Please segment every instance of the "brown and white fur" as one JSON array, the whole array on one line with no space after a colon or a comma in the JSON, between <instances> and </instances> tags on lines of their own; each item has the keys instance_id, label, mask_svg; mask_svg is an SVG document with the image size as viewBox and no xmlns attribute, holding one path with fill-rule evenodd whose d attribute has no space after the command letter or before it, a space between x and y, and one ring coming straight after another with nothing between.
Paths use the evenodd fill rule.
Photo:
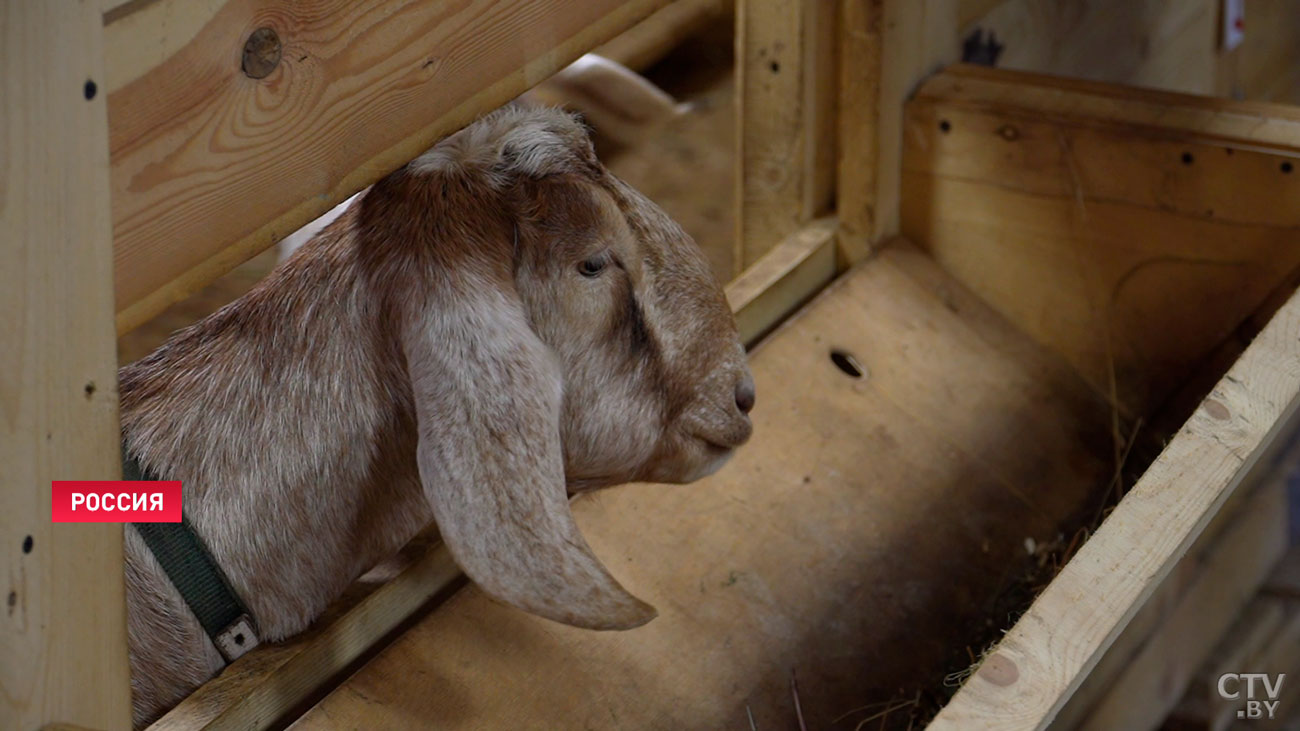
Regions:
<instances>
[{"instance_id":1,"label":"brown and white fur","mask_svg":"<svg viewBox=\"0 0 1300 731\"><path fill-rule=\"evenodd\" d=\"M566 494L633 481L688 482L712 473L750 436L753 386L725 297L694 242L656 206L609 174L596 159L583 128L563 111L506 109L473 124L373 186L249 294L174 336L155 352L119 372L125 444L148 470L184 483L186 514L252 613L264 640L278 640L302 631L360 574L388 556L433 520L462 568L486 593L529 612L583 628L634 628L654 618L655 610L623 589L591 552L571 516ZM222 660L134 530L126 530L130 654L136 721L150 720L220 670Z\"/></svg>"}]
</instances>

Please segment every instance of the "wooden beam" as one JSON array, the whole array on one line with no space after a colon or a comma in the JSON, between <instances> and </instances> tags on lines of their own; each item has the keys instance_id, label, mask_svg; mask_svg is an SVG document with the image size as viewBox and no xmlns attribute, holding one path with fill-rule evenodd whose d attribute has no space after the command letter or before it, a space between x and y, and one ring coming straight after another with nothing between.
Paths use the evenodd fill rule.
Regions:
<instances>
[{"instance_id":1,"label":"wooden beam","mask_svg":"<svg viewBox=\"0 0 1300 731\"><path fill-rule=\"evenodd\" d=\"M6 566L3 592L7 597L0 640L0 725L28 730L55 723L114 729L131 728L127 657L121 524L51 524L51 479L119 479L120 463L114 342L107 125L101 58L102 26L98 4L4 0L0 5L0 203L0 458L0 543Z\"/></svg>"},{"instance_id":2,"label":"wooden beam","mask_svg":"<svg viewBox=\"0 0 1300 731\"><path fill-rule=\"evenodd\" d=\"M833 279L837 271L834 246L837 222L833 219L821 219L796 232L766 254L729 284L726 289L727 298L735 314L742 342L751 347Z\"/></svg>"},{"instance_id":3,"label":"wooden beam","mask_svg":"<svg viewBox=\"0 0 1300 731\"><path fill-rule=\"evenodd\" d=\"M407 568L375 589L342 616L306 636L291 641L284 646L259 650L234 664L149 727L151 731L186 731L198 728L214 731L229 729L264 729L276 727L286 720L286 715L326 689L329 683L438 594L453 585L463 575L442 543L435 543L426 547L422 544L411 551L417 555Z\"/></svg>"},{"instance_id":4,"label":"wooden beam","mask_svg":"<svg viewBox=\"0 0 1300 731\"><path fill-rule=\"evenodd\" d=\"M1157 588L1235 490L1267 459L1278 438L1294 429L1300 393L1300 295L1293 296L1246 351L1096 533L1058 575L930 726L934 729L1045 729L1128 622Z\"/></svg>"},{"instance_id":5,"label":"wooden beam","mask_svg":"<svg viewBox=\"0 0 1300 731\"><path fill-rule=\"evenodd\" d=\"M866 258L875 244L900 234L900 182L903 106L921 80L958 57L957 0L842 0L839 28L838 162L836 195L837 213L842 222L840 244L842 265L847 266Z\"/></svg>"},{"instance_id":6,"label":"wooden beam","mask_svg":"<svg viewBox=\"0 0 1300 731\"><path fill-rule=\"evenodd\" d=\"M1285 482L1273 480L1262 485L1239 510L1231 527L1205 554L1186 557L1199 565L1195 577L1174 607L1136 653L1130 657L1104 697L1087 714L1078 731L1108 731L1119 728L1156 728L1176 705L1202 665L1211 655L1220 636L1226 631L1267 578L1287 547L1288 517Z\"/></svg>"},{"instance_id":7,"label":"wooden beam","mask_svg":"<svg viewBox=\"0 0 1300 731\"><path fill-rule=\"evenodd\" d=\"M290 0L192 3L187 0L160 0L139 6L127 5L106 26L118 330L125 332L283 237L428 148L434 141L515 96L664 5L668 0L476 0L463 4L328 0L305 7ZM240 68L244 40L258 27L273 28L281 44L280 62L263 78L250 78Z\"/></svg>"},{"instance_id":8,"label":"wooden beam","mask_svg":"<svg viewBox=\"0 0 1300 731\"><path fill-rule=\"evenodd\" d=\"M1287 202L1300 198L1300 112L1293 108L1158 92L973 67L953 67L927 83L908 106L904 172L903 230L1013 322L1070 361L1092 384L1130 416L1149 415L1194 368L1300 266L1300 211Z\"/></svg>"},{"instance_id":9,"label":"wooden beam","mask_svg":"<svg viewBox=\"0 0 1300 731\"><path fill-rule=\"evenodd\" d=\"M737 129L736 177L737 222L735 263L737 272L750 265L829 206L834 139L832 125L835 96L833 81L833 4L822 0L739 0L736 13Z\"/></svg>"}]
</instances>

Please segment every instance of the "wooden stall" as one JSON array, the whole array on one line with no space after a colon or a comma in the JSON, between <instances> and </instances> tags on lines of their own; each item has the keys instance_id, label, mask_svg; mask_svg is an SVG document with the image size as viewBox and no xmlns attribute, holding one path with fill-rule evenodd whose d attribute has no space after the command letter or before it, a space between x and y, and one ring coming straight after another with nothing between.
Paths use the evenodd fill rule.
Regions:
<instances>
[{"instance_id":1,"label":"wooden stall","mask_svg":"<svg viewBox=\"0 0 1300 731\"><path fill-rule=\"evenodd\" d=\"M596 728L854 728L865 722L949 729L1153 727L1199 689L1219 636L1235 624L1294 631L1279 609L1251 600L1286 551L1285 494L1276 474L1294 452L1300 375L1300 109L1263 101L1294 101L1295 77L1276 77L1294 51L1286 1L1251 3L1263 29L1235 51L1218 49L1220 2L1087 3L1082 13L1040 0L736 0L735 11L735 234L728 291L761 393L754 439L723 472L690 488L631 486L573 502L585 536L630 587L660 604L661 617L643 629L610 635L567 628L496 604L465 581L434 534L415 540L381 580L358 583L310 633L242 657L153 725L153 729L589 727ZM114 478L120 474L114 341L463 126L600 46L632 65L646 64L706 18L725 16L734 3L709 0L347 0L113 0L48 3L0 3L0 233L5 375L0 382L7 609L0 655L0 727L127 729L130 725L120 527L50 524L48 481ZM1005 69L955 65L975 29L1000 37ZM1121 6L1140 22L1100 64L1089 65ZM943 679L965 683L940 712Z\"/></svg>"}]
</instances>

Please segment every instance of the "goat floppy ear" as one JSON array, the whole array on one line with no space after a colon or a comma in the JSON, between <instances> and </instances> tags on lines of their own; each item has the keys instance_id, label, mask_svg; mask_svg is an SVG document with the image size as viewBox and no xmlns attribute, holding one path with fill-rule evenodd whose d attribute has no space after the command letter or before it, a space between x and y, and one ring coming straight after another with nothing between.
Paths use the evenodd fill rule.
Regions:
<instances>
[{"instance_id":1,"label":"goat floppy ear","mask_svg":"<svg viewBox=\"0 0 1300 731\"><path fill-rule=\"evenodd\" d=\"M452 302L439 302L405 324L404 345L417 413L419 474L443 539L462 569L489 595L524 610L563 623L592 629L625 629L642 625L657 616L654 608L628 593L596 558L579 531L568 504L559 429L562 393L561 370L553 354L530 329L520 298L511 286L461 281Z\"/></svg>"}]
</instances>

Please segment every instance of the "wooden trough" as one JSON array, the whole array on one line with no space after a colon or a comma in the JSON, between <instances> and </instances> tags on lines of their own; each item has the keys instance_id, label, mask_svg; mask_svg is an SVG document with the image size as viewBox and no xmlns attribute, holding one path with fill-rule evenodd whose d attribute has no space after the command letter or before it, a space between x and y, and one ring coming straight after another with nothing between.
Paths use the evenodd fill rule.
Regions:
<instances>
[{"instance_id":1,"label":"wooden trough","mask_svg":"<svg viewBox=\"0 0 1300 731\"><path fill-rule=\"evenodd\" d=\"M946 63L959 22L980 2L740 2L737 6L737 276L726 290L748 342L760 396L754 441L721 473L693 487L632 486L576 500L573 510L593 548L634 592L658 604L662 616L641 630L607 635L568 628L495 604L463 580L435 538L411 544L395 574L358 586L309 634L244 656L152 728L775 728L849 728L887 708L905 728L952 667L972 666L1028 569L1049 555L1071 558L930 725L942 729L1153 727L1180 699L1195 670L1286 548L1282 487L1264 477L1294 434L1300 372L1300 110ZM625 30L662 40L721 4L688 0L316 2L156 0L74 4L8 2L0 6L2 169L0 297L7 315L0 391L8 604L0 669L0 727L130 727L120 526L51 525L47 485L51 479L114 479L119 473L113 340L455 130ZM274 29L281 55L266 75L250 74L241 52L256 29ZM1188 667L1147 678L1173 644ZM1147 451L1154 458L1129 491L1129 474ZM1156 682L1132 704L1115 690Z\"/></svg>"}]
</instances>

